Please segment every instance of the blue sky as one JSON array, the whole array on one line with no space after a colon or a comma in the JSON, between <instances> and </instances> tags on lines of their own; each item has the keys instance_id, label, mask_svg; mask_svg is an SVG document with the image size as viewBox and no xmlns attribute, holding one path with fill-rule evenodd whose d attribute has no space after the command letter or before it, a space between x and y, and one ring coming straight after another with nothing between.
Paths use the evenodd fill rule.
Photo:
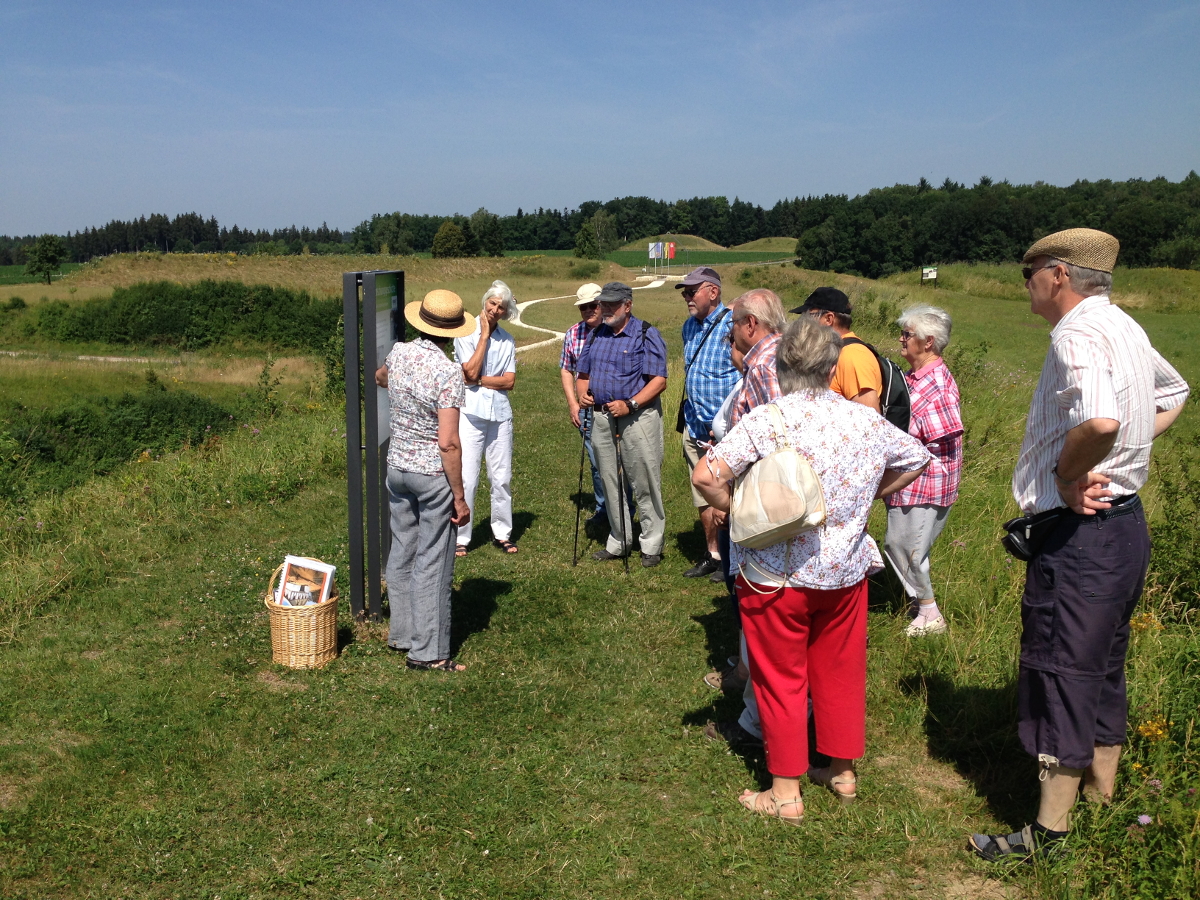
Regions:
<instances>
[{"instance_id":1,"label":"blue sky","mask_svg":"<svg viewBox=\"0 0 1200 900\"><path fill-rule=\"evenodd\" d=\"M1200 164L1200 4L1196 2L1082 3L817 2L659 3L273 3L5 2L0 19L0 234L61 232L154 212L195 211L252 228L327 223L347 229L376 212L468 213L482 205L499 214L642 194L664 199L719 194L765 204L800 194L850 193L922 177L975 183L981 175L1018 182L1165 176L1176 181Z\"/></svg>"}]
</instances>

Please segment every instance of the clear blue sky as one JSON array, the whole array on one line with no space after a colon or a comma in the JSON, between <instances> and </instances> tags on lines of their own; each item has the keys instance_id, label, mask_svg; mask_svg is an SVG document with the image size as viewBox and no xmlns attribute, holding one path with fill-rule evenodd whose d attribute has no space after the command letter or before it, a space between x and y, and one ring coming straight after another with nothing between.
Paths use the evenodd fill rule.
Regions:
<instances>
[{"instance_id":1,"label":"clear blue sky","mask_svg":"<svg viewBox=\"0 0 1200 900\"><path fill-rule=\"evenodd\" d=\"M1018 182L1165 176L1176 181L1200 165L1200 2L793 2L689 3L317 2L162 3L5 0L0 6L0 234L60 232L149 213L194 211L253 228L328 223L348 229L374 212L469 213L481 205L500 214L643 194L662 199L721 194L768 205L783 197L862 191L922 177L975 183L981 175Z\"/></svg>"}]
</instances>

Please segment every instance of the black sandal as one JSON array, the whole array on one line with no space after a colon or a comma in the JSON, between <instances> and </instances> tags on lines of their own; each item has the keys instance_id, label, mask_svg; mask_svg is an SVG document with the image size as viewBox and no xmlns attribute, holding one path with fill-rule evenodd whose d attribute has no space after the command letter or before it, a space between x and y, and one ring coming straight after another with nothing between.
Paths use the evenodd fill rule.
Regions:
<instances>
[{"instance_id":1,"label":"black sandal","mask_svg":"<svg viewBox=\"0 0 1200 900\"><path fill-rule=\"evenodd\" d=\"M452 658L428 661L420 661L409 658L406 661L406 668L413 670L426 671L435 671L456 672L465 671L465 666L459 668L459 664Z\"/></svg>"},{"instance_id":2,"label":"black sandal","mask_svg":"<svg viewBox=\"0 0 1200 900\"><path fill-rule=\"evenodd\" d=\"M1036 822L1024 827L1021 831L1007 835L992 835L972 834L969 839L970 846L978 856L989 862L1007 859L1028 863L1033 861L1034 857L1041 857L1061 846L1067 832L1052 831Z\"/></svg>"}]
</instances>

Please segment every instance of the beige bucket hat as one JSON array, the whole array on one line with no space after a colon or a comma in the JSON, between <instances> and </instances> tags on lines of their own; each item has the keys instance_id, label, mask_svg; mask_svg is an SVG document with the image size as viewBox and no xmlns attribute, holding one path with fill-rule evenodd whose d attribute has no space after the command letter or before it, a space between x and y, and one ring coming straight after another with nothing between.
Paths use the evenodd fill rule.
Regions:
<instances>
[{"instance_id":1,"label":"beige bucket hat","mask_svg":"<svg viewBox=\"0 0 1200 900\"><path fill-rule=\"evenodd\" d=\"M1113 271L1120 246L1117 238L1104 232L1088 228L1073 228L1054 233L1040 239L1027 250L1022 261L1028 263L1040 256L1047 256L1073 265L1108 273Z\"/></svg>"},{"instance_id":2,"label":"beige bucket hat","mask_svg":"<svg viewBox=\"0 0 1200 900\"><path fill-rule=\"evenodd\" d=\"M464 311L462 299L454 292L442 289L436 289L426 294L422 301L409 303L405 307L405 317L412 326L423 333L446 337L460 337L472 334L476 326L476 320L474 316Z\"/></svg>"},{"instance_id":3,"label":"beige bucket hat","mask_svg":"<svg viewBox=\"0 0 1200 900\"><path fill-rule=\"evenodd\" d=\"M597 283L585 283L578 288L576 293L577 299L574 305L581 306L590 303L595 302L602 289Z\"/></svg>"}]
</instances>

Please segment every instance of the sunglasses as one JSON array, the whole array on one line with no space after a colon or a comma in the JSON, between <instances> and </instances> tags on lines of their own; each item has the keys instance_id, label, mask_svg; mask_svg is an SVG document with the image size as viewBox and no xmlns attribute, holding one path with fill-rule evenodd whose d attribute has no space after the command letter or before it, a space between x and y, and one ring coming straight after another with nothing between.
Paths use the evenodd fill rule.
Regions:
<instances>
[{"instance_id":1,"label":"sunglasses","mask_svg":"<svg viewBox=\"0 0 1200 900\"><path fill-rule=\"evenodd\" d=\"M910 331L902 330L900 333L900 340L907 341L916 337L915 333Z\"/></svg>"},{"instance_id":2,"label":"sunglasses","mask_svg":"<svg viewBox=\"0 0 1200 900\"><path fill-rule=\"evenodd\" d=\"M1024 280L1027 281L1031 279L1033 275L1033 273L1042 269L1050 269L1057 268L1058 264L1052 264L1034 268L1027 266L1022 268L1021 272Z\"/></svg>"},{"instance_id":3,"label":"sunglasses","mask_svg":"<svg viewBox=\"0 0 1200 900\"><path fill-rule=\"evenodd\" d=\"M593 303L582 304L578 306L581 312L588 314L592 313L598 308L598 304L593 302Z\"/></svg>"}]
</instances>

